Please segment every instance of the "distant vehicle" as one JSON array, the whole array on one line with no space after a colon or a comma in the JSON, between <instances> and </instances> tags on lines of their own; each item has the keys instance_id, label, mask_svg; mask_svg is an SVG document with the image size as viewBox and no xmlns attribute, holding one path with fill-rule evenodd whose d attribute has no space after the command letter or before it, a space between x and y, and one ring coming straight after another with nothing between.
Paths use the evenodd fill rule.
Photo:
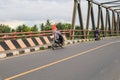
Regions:
<instances>
[{"instance_id":1,"label":"distant vehicle","mask_svg":"<svg viewBox=\"0 0 120 80\"><path fill-rule=\"evenodd\" d=\"M100 40L100 32L97 27L94 33L95 40Z\"/></svg>"},{"instance_id":2,"label":"distant vehicle","mask_svg":"<svg viewBox=\"0 0 120 80\"><path fill-rule=\"evenodd\" d=\"M100 40L100 36L96 34L95 38L96 42L98 40Z\"/></svg>"}]
</instances>

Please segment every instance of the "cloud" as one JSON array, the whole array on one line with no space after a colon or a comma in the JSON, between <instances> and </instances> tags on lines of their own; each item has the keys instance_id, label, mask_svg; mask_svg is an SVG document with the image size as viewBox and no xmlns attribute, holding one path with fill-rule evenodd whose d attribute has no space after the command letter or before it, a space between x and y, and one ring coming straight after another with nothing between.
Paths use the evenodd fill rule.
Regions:
<instances>
[{"instance_id":1,"label":"cloud","mask_svg":"<svg viewBox=\"0 0 120 80\"><path fill-rule=\"evenodd\" d=\"M12 28L15 28L21 24L24 24L26 22L22 21L1 21L0 24L3 24L8 25Z\"/></svg>"},{"instance_id":2,"label":"cloud","mask_svg":"<svg viewBox=\"0 0 120 80\"><path fill-rule=\"evenodd\" d=\"M0 20L43 20L43 19L45 20L50 18L50 19L54 18L52 19L58 18L56 19L65 18L63 19L67 18L72 15L72 13L70 14L68 13L72 12L72 6L71 8L72 2L73 1L68 1L70 2L60 4L58 0L58 2L54 0L50 1L46 0L5 0L9 2L8 3L2 0L0 3L1 4L0 9L0 14L1 12L0 18L1 16ZM5 3L2 3L3 2Z\"/></svg>"},{"instance_id":3,"label":"cloud","mask_svg":"<svg viewBox=\"0 0 120 80\"><path fill-rule=\"evenodd\" d=\"M8 20L8 24L10 22L19 21L20 23L24 21L25 22L29 21L33 22L38 21L46 21L48 19L53 20L58 22L61 21L69 21L70 23L72 16L73 0L64 0L66 1L62 0L1 0L0 5L0 23L5 22L6 24Z\"/></svg>"},{"instance_id":4,"label":"cloud","mask_svg":"<svg viewBox=\"0 0 120 80\"><path fill-rule=\"evenodd\" d=\"M48 19L52 20L50 21L59 22L67 22L71 23L72 19L73 10L73 6L74 0L0 0L0 24L3 23L10 25L13 27L17 27L16 26L24 23L25 24L32 25L36 24L40 24L40 22L44 22ZM88 7L87 4L88 4L86 0L81 0L82 4L82 10L83 20L84 24L86 24L87 12ZM96 1L100 2L105 1L105 0L95 0ZM79 23L78 18L77 16L77 24ZM93 10L97 11L97 7ZM95 14L95 17L97 17L97 14ZM106 0L107 1L108 1L110 0Z\"/></svg>"}]
</instances>

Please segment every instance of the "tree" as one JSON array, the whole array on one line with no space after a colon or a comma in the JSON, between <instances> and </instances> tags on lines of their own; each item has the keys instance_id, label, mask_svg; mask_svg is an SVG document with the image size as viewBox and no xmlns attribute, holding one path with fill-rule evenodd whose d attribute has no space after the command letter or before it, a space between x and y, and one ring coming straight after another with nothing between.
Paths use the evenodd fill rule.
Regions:
<instances>
[{"instance_id":1,"label":"tree","mask_svg":"<svg viewBox=\"0 0 120 80\"><path fill-rule=\"evenodd\" d=\"M63 24L59 22L57 25L57 28L60 30L64 30Z\"/></svg>"},{"instance_id":2,"label":"tree","mask_svg":"<svg viewBox=\"0 0 120 80\"><path fill-rule=\"evenodd\" d=\"M51 30L52 29L51 24L49 18L46 22L45 26L45 30Z\"/></svg>"},{"instance_id":3,"label":"tree","mask_svg":"<svg viewBox=\"0 0 120 80\"><path fill-rule=\"evenodd\" d=\"M81 26L75 26L75 30L81 30L80 27ZM81 33L82 32L79 31L75 32L75 35L80 35Z\"/></svg>"},{"instance_id":4,"label":"tree","mask_svg":"<svg viewBox=\"0 0 120 80\"><path fill-rule=\"evenodd\" d=\"M45 30L45 27L43 23L40 25L41 31Z\"/></svg>"},{"instance_id":5,"label":"tree","mask_svg":"<svg viewBox=\"0 0 120 80\"><path fill-rule=\"evenodd\" d=\"M16 32L16 30L14 29L12 29L11 32Z\"/></svg>"},{"instance_id":6,"label":"tree","mask_svg":"<svg viewBox=\"0 0 120 80\"><path fill-rule=\"evenodd\" d=\"M18 32L27 32L31 31L31 28L27 26L24 24L19 26L16 28L17 33Z\"/></svg>"},{"instance_id":7,"label":"tree","mask_svg":"<svg viewBox=\"0 0 120 80\"><path fill-rule=\"evenodd\" d=\"M16 29L17 32L22 32L23 29L21 25L19 25Z\"/></svg>"},{"instance_id":8,"label":"tree","mask_svg":"<svg viewBox=\"0 0 120 80\"><path fill-rule=\"evenodd\" d=\"M37 25L33 25L35 26L31 27L31 31L38 31L38 29Z\"/></svg>"},{"instance_id":9,"label":"tree","mask_svg":"<svg viewBox=\"0 0 120 80\"><path fill-rule=\"evenodd\" d=\"M0 24L0 33L10 33L11 32L11 28L7 25Z\"/></svg>"},{"instance_id":10,"label":"tree","mask_svg":"<svg viewBox=\"0 0 120 80\"><path fill-rule=\"evenodd\" d=\"M71 24L67 23L63 24L64 31L65 30L69 30L71 28Z\"/></svg>"},{"instance_id":11,"label":"tree","mask_svg":"<svg viewBox=\"0 0 120 80\"><path fill-rule=\"evenodd\" d=\"M62 23L60 22L56 24L58 29L61 30L69 30L70 29L72 25L68 23ZM45 24L44 26L43 22L40 26L41 26L41 31L46 30L51 30L52 28L52 26L50 20L48 19Z\"/></svg>"}]
</instances>

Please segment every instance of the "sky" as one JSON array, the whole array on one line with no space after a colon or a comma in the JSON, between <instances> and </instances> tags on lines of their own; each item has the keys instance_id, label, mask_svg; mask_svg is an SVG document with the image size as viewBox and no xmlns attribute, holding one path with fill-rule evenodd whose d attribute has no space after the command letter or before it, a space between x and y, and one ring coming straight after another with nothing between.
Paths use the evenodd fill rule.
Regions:
<instances>
[{"instance_id":1,"label":"sky","mask_svg":"<svg viewBox=\"0 0 120 80\"><path fill-rule=\"evenodd\" d=\"M15 28L19 25L26 24L30 26L33 26L35 24L40 25L38 24L45 23L48 18L51 22L56 22L71 23L72 19L73 8L74 0L0 0L0 24L4 24L8 25L13 28ZM82 2L82 8L84 24L85 24L86 20L87 10L87 1L85 0L80 1ZM105 1L105 0L101 0L101 1ZM77 22L78 24L78 20L76 20ZM106 0L106 1L110 1L108 0ZM98 9L96 8L95 8L96 10ZM97 15L94 16L97 17Z\"/></svg>"}]
</instances>

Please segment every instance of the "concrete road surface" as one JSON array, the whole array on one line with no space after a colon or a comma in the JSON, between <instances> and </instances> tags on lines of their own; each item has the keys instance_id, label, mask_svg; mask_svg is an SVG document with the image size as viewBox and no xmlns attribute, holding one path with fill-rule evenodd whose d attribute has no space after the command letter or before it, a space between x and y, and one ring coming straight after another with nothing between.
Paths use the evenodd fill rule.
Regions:
<instances>
[{"instance_id":1,"label":"concrete road surface","mask_svg":"<svg viewBox=\"0 0 120 80\"><path fill-rule=\"evenodd\" d=\"M5 80L120 80L120 38L116 38L118 39L107 39L99 41L82 43L72 45L68 46L65 46L64 49L50 50L36 52L25 55L14 57L13 57L6 59L0 60L0 79Z\"/></svg>"}]
</instances>

